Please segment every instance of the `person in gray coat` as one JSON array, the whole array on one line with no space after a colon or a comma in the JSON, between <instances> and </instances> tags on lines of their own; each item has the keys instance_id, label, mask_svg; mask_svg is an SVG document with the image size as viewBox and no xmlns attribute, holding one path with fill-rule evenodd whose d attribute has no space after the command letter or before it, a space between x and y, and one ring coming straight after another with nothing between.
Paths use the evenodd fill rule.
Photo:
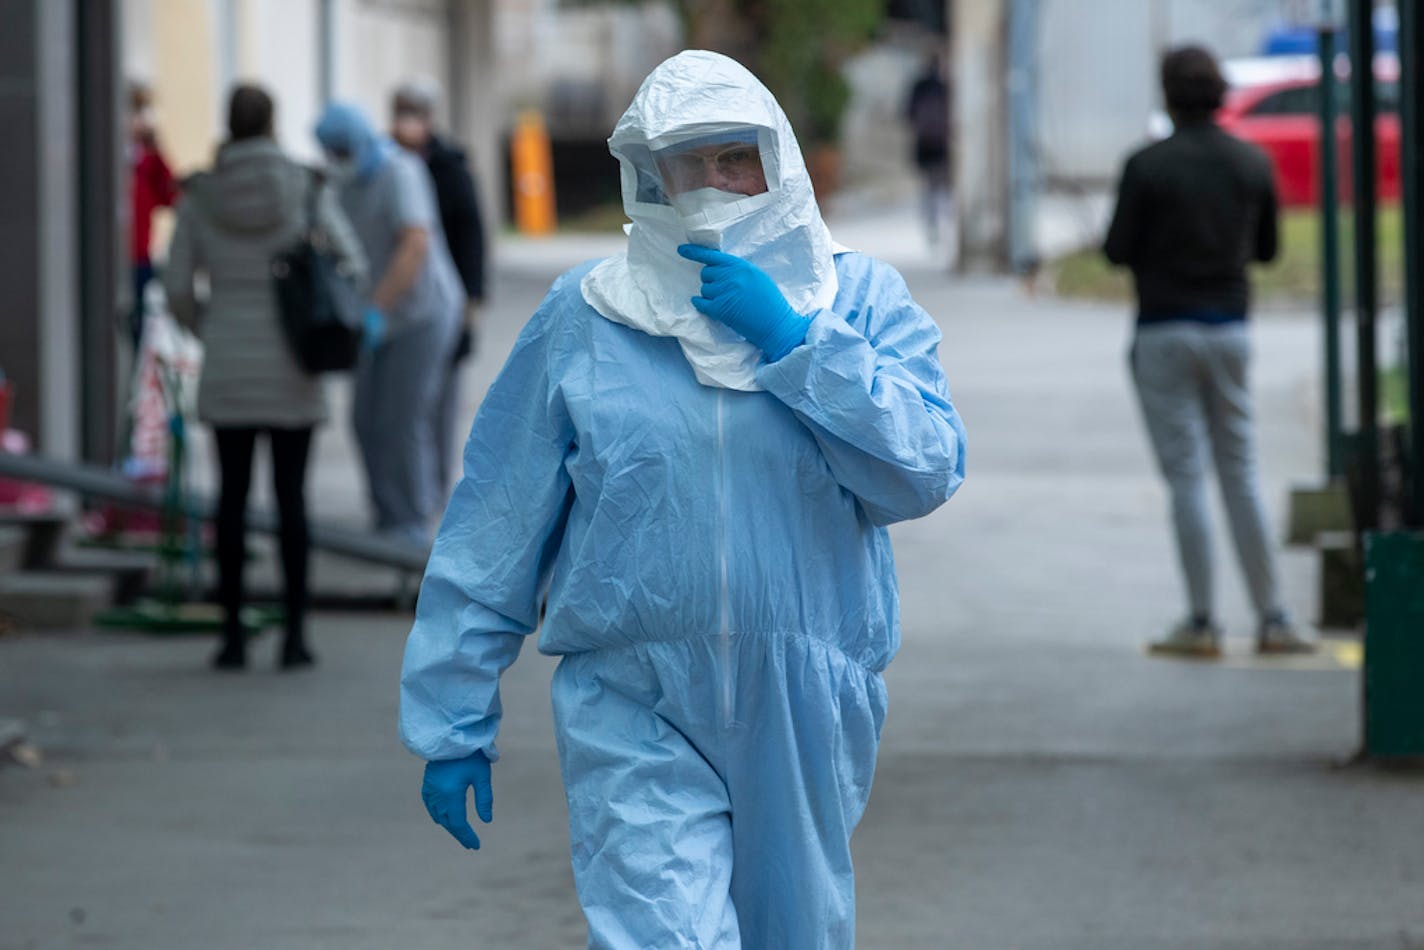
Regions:
<instances>
[{"instance_id":1,"label":"person in gray coat","mask_svg":"<svg viewBox=\"0 0 1424 950\"><path fill-rule=\"evenodd\" d=\"M174 317L196 331L205 344L205 363L198 390L198 416L214 430L221 481L216 537L220 598L224 613L223 646L212 662L218 669L240 669L246 665L245 638L239 615L242 606L246 503L257 436L265 434L270 443L284 573L285 635L279 662L283 669L310 666L315 660L304 640L309 542L304 486L313 429L328 418L321 378L307 374L295 360L282 329L272 279L272 257L298 240L305 227L311 189L318 188L315 222L349 272L364 282L366 265L362 250L334 195L313 172L288 157L273 138L273 102L266 92L254 85L240 85L231 94L228 118L230 139L219 148L213 169L192 176L185 184L162 282ZM205 273L209 290L201 302L195 292L195 276Z\"/></svg>"}]
</instances>

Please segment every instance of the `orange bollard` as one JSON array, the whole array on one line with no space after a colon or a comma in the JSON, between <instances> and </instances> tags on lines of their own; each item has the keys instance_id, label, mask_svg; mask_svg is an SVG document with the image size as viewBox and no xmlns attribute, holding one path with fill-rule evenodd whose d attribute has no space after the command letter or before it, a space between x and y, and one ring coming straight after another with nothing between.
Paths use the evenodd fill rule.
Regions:
<instances>
[{"instance_id":1,"label":"orange bollard","mask_svg":"<svg viewBox=\"0 0 1424 950\"><path fill-rule=\"evenodd\" d=\"M516 122L511 141L511 158L515 219L518 230L526 235L539 236L551 234L556 228L551 147L540 113L534 110L520 112Z\"/></svg>"}]
</instances>

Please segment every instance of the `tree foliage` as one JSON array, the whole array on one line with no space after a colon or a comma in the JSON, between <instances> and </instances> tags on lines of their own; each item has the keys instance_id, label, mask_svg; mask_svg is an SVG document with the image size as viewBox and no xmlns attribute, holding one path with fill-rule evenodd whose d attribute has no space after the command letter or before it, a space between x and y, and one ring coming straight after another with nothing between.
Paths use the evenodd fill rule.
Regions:
<instances>
[{"instance_id":1,"label":"tree foliage","mask_svg":"<svg viewBox=\"0 0 1424 950\"><path fill-rule=\"evenodd\" d=\"M784 108L804 146L836 142L851 92L839 69L844 60L873 36L885 17L885 0L663 0L673 6L682 21L689 46L722 52L741 61L767 85ZM647 0L564 0L574 5L593 6L606 2L641 3Z\"/></svg>"}]
</instances>

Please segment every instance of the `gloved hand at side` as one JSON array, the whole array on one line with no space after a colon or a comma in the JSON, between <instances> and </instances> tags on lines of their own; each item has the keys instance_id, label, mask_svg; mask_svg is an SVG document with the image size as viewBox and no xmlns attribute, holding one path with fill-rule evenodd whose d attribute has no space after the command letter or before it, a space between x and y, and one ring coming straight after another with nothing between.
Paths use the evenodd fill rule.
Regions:
<instances>
[{"instance_id":1,"label":"gloved hand at side","mask_svg":"<svg viewBox=\"0 0 1424 950\"><path fill-rule=\"evenodd\" d=\"M466 803L466 790L474 787L476 812L484 823L492 822L492 801L491 764L482 750L464 759L431 761L426 764L421 793L426 808L432 819L443 827L467 849L480 849L480 841L468 822Z\"/></svg>"},{"instance_id":2,"label":"gloved hand at side","mask_svg":"<svg viewBox=\"0 0 1424 950\"><path fill-rule=\"evenodd\" d=\"M376 306L367 306L362 315L362 348L368 352L374 352L384 342L387 328L387 322L383 313Z\"/></svg>"},{"instance_id":3,"label":"gloved hand at side","mask_svg":"<svg viewBox=\"0 0 1424 950\"><path fill-rule=\"evenodd\" d=\"M685 244L678 247L678 253L685 258L703 265L701 295L690 300L699 312L726 325L762 350L769 361L775 362L803 342L812 320L797 313L786 300L773 280L759 268L747 261L733 255L691 244Z\"/></svg>"}]
</instances>

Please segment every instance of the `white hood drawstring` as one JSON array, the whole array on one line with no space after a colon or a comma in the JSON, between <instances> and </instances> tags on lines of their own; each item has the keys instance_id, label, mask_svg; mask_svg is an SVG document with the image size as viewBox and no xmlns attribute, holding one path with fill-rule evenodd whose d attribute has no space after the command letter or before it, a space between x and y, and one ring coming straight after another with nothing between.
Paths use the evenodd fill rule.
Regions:
<instances>
[{"instance_id":1,"label":"white hood drawstring","mask_svg":"<svg viewBox=\"0 0 1424 950\"><path fill-rule=\"evenodd\" d=\"M689 301L700 292L700 266L676 254L681 243L694 243L748 259L772 277L792 307L804 314L830 305L838 291L831 236L821 217L794 133L775 98L747 69L725 56L705 51L684 51L661 64L648 76L609 139L610 150L620 163L625 211L630 219L627 251L604 261L585 276L580 287L585 300L605 318L652 335L675 337L701 384L745 391L761 390L754 373L762 358L760 351L729 329L697 312ZM649 152L683 140L754 129L768 188L766 193L744 197L702 188L662 200L648 194Z\"/></svg>"}]
</instances>

